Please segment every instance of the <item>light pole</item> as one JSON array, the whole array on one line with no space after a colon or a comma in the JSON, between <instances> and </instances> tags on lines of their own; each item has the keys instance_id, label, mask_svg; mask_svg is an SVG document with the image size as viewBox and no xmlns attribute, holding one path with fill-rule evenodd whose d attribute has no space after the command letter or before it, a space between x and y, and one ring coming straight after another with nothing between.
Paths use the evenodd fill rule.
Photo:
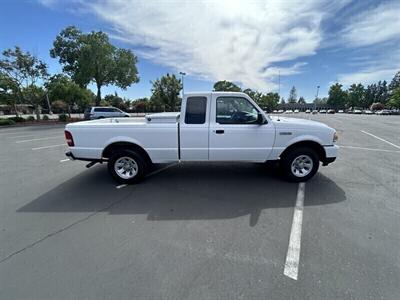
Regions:
<instances>
[{"instance_id":1,"label":"light pole","mask_svg":"<svg viewBox=\"0 0 400 300\"><path fill-rule=\"evenodd\" d=\"M320 86L318 85L317 87L316 98L314 102L314 111L316 108L316 101L318 101L318 97L319 91Z\"/></svg>"},{"instance_id":2,"label":"light pole","mask_svg":"<svg viewBox=\"0 0 400 300\"><path fill-rule=\"evenodd\" d=\"M180 76L181 74L182 86L182 100L184 96L184 76L187 74L184 72L179 72Z\"/></svg>"}]
</instances>

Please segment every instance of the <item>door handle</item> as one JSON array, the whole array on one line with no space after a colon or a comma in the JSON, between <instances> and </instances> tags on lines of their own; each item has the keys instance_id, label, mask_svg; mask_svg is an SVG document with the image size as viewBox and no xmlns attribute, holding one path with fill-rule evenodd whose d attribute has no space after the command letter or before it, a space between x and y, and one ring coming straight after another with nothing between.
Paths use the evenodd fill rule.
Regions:
<instances>
[{"instance_id":1,"label":"door handle","mask_svg":"<svg viewBox=\"0 0 400 300\"><path fill-rule=\"evenodd\" d=\"M220 130L215 130L215 133L218 134L224 134L224 130L222 129L218 129Z\"/></svg>"}]
</instances>

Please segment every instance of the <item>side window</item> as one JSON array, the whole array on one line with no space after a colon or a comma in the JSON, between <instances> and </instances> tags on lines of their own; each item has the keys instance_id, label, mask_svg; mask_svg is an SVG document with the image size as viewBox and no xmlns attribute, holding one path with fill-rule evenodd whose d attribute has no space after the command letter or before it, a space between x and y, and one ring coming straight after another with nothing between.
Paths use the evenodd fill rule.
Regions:
<instances>
[{"instance_id":1,"label":"side window","mask_svg":"<svg viewBox=\"0 0 400 300\"><path fill-rule=\"evenodd\" d=\"M185 123L188 124L205 124L206 114L207 98L205 97L189 97L187 99L185 117Z\"/></svg>"},{"instance_id":2,"label":"side window","mask_svg":"<svg viewBox=\"0 0 400 300\"><path fill-rule=\"evenodd\" d=\"M253 124L257 122L258 112L256 108L246 99L241 97L218 97L216 101L216 122L220 124Z\"/></svg>"}]
</instances>

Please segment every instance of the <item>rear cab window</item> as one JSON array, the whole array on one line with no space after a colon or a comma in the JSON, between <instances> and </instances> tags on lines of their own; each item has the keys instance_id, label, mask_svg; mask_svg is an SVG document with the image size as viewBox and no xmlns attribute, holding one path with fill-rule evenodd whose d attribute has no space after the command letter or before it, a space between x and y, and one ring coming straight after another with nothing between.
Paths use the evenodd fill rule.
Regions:
<instances>
[{"instance_id":1,"label":"rear cab window","mask_svg":"<svg viewBox=\"0 0 400 300\"><path fill-rule=\"evenodd\" d=\"M196 96L198 97L188 97L187 100L186 105L185 120L185 124L204 124L206 120L207 101L207 97Z\"/></svg>"}]
</instances>

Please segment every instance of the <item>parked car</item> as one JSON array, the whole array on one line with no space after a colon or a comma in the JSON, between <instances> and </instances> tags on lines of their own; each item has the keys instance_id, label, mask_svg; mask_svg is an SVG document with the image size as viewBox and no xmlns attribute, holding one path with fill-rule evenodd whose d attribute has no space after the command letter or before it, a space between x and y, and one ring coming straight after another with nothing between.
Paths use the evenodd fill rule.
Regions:
<instances>
[{"instance_id":1,"label":"parked car","mask_svg":"<svg viewBox=\"0 0 400 300\"><path fill-rule=\"evenodd\" d=\"M296 110L295 108L294 113L299 113L300 112L297 108Z\"/></svg>"},{"instance_id":2,"label":"parked car","mask_svg":"<svg viewBox=\"0 0 400 300\"><path fill-rule=\"evenodd\" d=\"M335 114L335 110L334 109L330 109L326 112L329 114Z\"/></svg>"},{"instance_id":3,"label":"parked car","mask_svg":"<svg viewBox=\"0 0 400 300\"><path fill-rule=\"evenodd\" d=\"M318 110L314 110L313 109L312 114L318 114Z\"/></svg>"},{"instance_id":4,"label":"parked car","mask_svg":"<svg viewBox=\"0 0 400 300\"><path fill-rule=\"evenodd\" d=\"M85 110L84 115L84 119L87 120L100 119L104 118L119 117L129 117L131 116L127 113L117 108L113 107L98 107L94 106L96 107L90 107Z\"/></svg>"},{"instance_id":5,"label":"parked car","mask_svg":"<svg viewBox=\"0 0 400 300\"><path fill-rule=\"evenodd\" d=\"M282 114L283 112L284 114L284 110L280 109L282 110L278 110L278 113Z\"/></svg>"},{"instance_id":6,"label":"parked car","mask_svg":"<svg viewBox=\"0 0 400 300\"><path fill-rule=\"evenodd\" d=\"M369 115L373 114L374 113L370 110L364 110L363 113Z\"/></svg>"},{"instance_id":7,"label":"parked car","mask_svg":"<svg viewBox=\"0 0 400 300\"><path fill-rule=\"evenodd\" d=\"M338 113L344 113L344 110L338 110Z\"/></svg>"},{"instance_id":8,"label":"parked car","mask_svg":"<svg viewBox=\"0 0 400 300\"><path fill-rule=\"evenodd\" d=\"M311 113L311 111L312 110L308 109L304 112L307 114Z\"/></svg>"},{"instance_id":9,"label":"parked car","mask_svg":"<svg viewBox=\"0 0 400 300\"><path fill-rule=\"evenodd\" d=\"M293 112L293 110L289 110L291 109L287 110L284 112L287 114L292 114Z\"/></svg>"},{"instance_id":10,"label":"parked car","mask_svg":"<svg viewBox=\"0 0 400 300\"><path fill-rule=\"evenodd\" d=\"M362 114L362 111L358 109L354 109L356 110L353 110L353 114Z\"/></svg>"},{"instance_id":11,"label":"parked car","mask_svg":"<svg viewBox=\"0 0 400 300\"><path fill-rule=\"evenodd\" d=\"M323 109L318 112L320 113L326 113L328 112L324 109Z\"/></svg>"},{"instance_id":12,"label":"parked car","mask_svg":"<svg viewBox=\"0 0 400 300\"><path fill-rule=\"evenodd\" d=\"M278 113L278 110L273 110L272 114L273 113Z\"/></svg>"},{"instance_id":13,"label":"parked car","mask_svg":"<svg viewBox=\"0 0 400 300\"><path fill-rule=\"evenodd\" d=\"M72 159L91 161L87 166L91 166L97 162L107 162L109 172L119 183L133 183L143 178L152 163L165 163L185 161L232 161L265 163L267 161L277 161L289 180L296 182L305 181L313 177L319 168L320 162L325 166L336 160L338 150L336 130L324 124L310 120L269 116L245 93L227 92L187 93L182 99L181 112L149 114L142 121L122 118L115 118L108 120L85 121L67 124L65 130L65 135L69 151L65 154Z\"/></svg>"},{"instance_id":14,"label":"parked car","mask_svg":"<svg viewBox=\"0 0 400 300\"><path fill-rule=\"evenodd\" d=\"M378 111L375 113L378 115L390 115L391 113L391 111L386 109Z\"/></svg>"}]
</instances>

